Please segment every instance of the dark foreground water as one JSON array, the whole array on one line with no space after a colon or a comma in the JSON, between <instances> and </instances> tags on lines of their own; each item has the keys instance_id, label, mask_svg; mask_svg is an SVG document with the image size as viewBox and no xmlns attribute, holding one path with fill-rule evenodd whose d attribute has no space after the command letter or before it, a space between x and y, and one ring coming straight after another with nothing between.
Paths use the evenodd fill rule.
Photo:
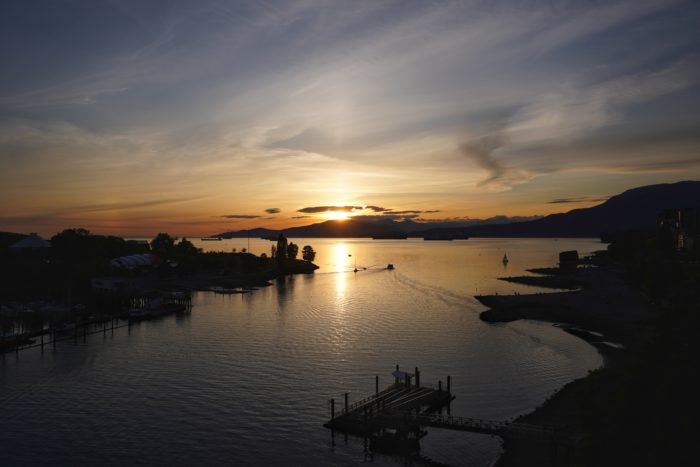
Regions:
<instances>
[{"instance_id":1,"label":"dark foreground water","mask_svg":"<svg viewBox=\"0 0 700 467\"><path fill-rule=\"evenodd\" d=\"M425 383L452 375L454 395L452 414L504 420L532 410L556 389L603 363L597 351L582 341L550 325L530 321L488 326L477 318L483 307L471 297L476 293L533 292L537 289L501 282L495 277L522 273L524 268L553 265L560 250L593 251L601 246L592 240L482 239L447 242L308 239L293 242L313 245L321 268L313 275L290 277L250 294L230 296L196 293L191 314L142 323L110 333L89 336L86 343L61 342L55 350L30 349L0 360L0 465L347 465L367 462L379 465L400 465L406 460L380 455L366 456L361 440L332 434L321 425L329 416L329 399L349 390L351 402L373 392L377 373L382 387L392 381L390 374L396 362L407 368L420 367ZM453 465L488 466L500 453L499 439L487 436L431 429L421 443L423 455ZM208 249L247 248L247 240L200 243ZM270 242L251 239L250 249L256 253L269 250ZM505 252L511 260L506 270L500 260ZM390 262L396 265L394 272L380 269ZM354 265L370 269L353 273Z\"/></svg>"}]
</instances>

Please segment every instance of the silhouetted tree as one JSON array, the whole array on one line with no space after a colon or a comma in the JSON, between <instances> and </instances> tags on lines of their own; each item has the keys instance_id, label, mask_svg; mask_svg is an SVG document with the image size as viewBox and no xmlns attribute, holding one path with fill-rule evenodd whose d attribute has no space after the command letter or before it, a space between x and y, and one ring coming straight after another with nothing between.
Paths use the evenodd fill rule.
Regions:
<instances>
[{"instance_id":1,"label":"silhouetted tree","mask_svg":"<svg viewBox=\"0 0 700 467\"><path fill-rule=\"evenodd\" d=\"M166 233L159 233L151 242L151 248L153 252L163 257L164 258L168 258L172 254L176 238L177 237L172 237Z\"/></svg>"},{"instance_id":2,"label":"silhouetted tree","mask_svg":"<svg viewBox=\"0 0 700 467\"><path fill-rule=\"evenodd\" d=\"M287 257L291 259L296 259L297 255L298 255L299 247L294 243L289 243L288 247L287 248Z\"/></svg>"},{"instance_id":3,"label":"silhouetted tree","mask_svg":"<svg viewBox=\"0 0 700 467\"><path fill-rule=\"evenodd\" d=\"M303 247L302 252L302 258L307 261L312 262L314 261L316 254L316 253L310 245L307 245Z\"/></svg>"},{"instance_id":4,"label":"silhouetted tree","mask_svg":"<svg viewBox=\"0 0 700 467\"><path fill-rule=\"evenodd\" d=\"M178 260L180 271L189 273L197 269L197 260L201 250L194 246L190 241L184 238L171 249L171 258Z\"/></svg>"},{"instance_id":5,"label":"silhouetted tree","mask_svg":"<svg viewBox=\"0 0 700 467\"><path fill-rule=\"evenodd\" d=\"M287 239L284 235L280 233L278 238L276 252L276 258L279 262L283 262L287 256L287 248L288 246Z\"/></svg>"},{"instance_id":6,"label":"silhouetted tree","mask_svg":"<svg viewBox=\"0 0 700 467\"><path fill-rule=\"evenodd\" d=\"M201 251L195 245L185 238L184 238L175 246L174 250L175 256L179 258L182 257L190 257L195 256Z\"/></svg>"},{"instance_id":7,"label":"silhouetted tree","mask_svg":"<svg viewBox=\"0 0 700 467\"><path fill-rule=\"evenodd\" d=\"M74 260L79 257L90 256L90 234L88 230L80 228L74 229L65 229L60 233L51 238L51 243L54 249L60 256L72 258Z\"/></svg>"}]
</instances>

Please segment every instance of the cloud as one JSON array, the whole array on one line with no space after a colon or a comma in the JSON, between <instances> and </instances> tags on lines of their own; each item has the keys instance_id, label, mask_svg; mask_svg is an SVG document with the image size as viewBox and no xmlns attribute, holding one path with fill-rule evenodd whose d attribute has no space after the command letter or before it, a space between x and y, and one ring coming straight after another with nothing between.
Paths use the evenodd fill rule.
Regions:
<instances>
[{"instance_id":1,"label":"cloud","mask_svg":"<svg viewBox=\"0 0 700 467\"><path fill-rule=\"evenodd\" d=\"M454 216L456 217L434 218L427 218L417 217L413 220L417 222L426 223L439 223L460 222L471 221L470 217L466 217Z\"/></svg>"},{"instance_id":2,"label":"cloud","mask_svg":"<svg viewBox=\"0 0 700 467\"><path fill-rule=\"evenodd\" d=\"M302 215L300 216L294 216L290 218L293 219L301 219L310 218L314 216Z\"/></svg>"},{"instance_id":3,"label":"cloud","mask_svg":"<svg viewBox=\"0 0 700 467\"><path fill-rule=\"evenodd\" d=\"M384 210L381 214L385 217L398 216L398 217L405 216L403 217L414 216L420 214L437 213L441 210Z\"/></svg>"},{"instance_id":4,"label":"cloud","mask_svg":"<svg viewBox=\"0 0 700 467\"><path fill-rule=\"evenodd\" d=\"M487 177L479 182L477 186L493 185L497 187L508 187L514 184L521 183L528 181L531 177L526 170L516 168L509 166L498 160L496 152L501 148L507 145L507 139L503 129L499 127L495 130L487 133L463 143L460 147L462 153L470 159L479 167L487 172Z\"/></svg>"},{"instance_id":5,"label":"cloud","mask_svg":"<svg viewBox=\"0 0 700 467\"><path fill-rule=\"evenodd\" d=\"M593 203L602 202L606 201L609 197L588 197L584 196L584 197L560 198L554 199L546 203L549 204L557 204L578 203Z\"/></svg>"},{"instance_id":6,"label":"cloud","mask_svg":"<svg viewBox=\"0 0 700 467\"><path fill-rule=\"evenodd\" d=\"M161 209L169 215L215 217L229 208L215 200L247 194L236 209L275 215L255 205L256 200L293 200L315 213L340 209L318 203L371 200L381 206L350 207L350 213L398 213L382 206L450 206L459 215L483 202L483 212L492 213L497 202L526 213L561 193L536 191L554 185L554 173L561 172L578 187L570 193L596 195L578 188L591 172L615 178L605 189L612 192L651 181L662 171L669 177L700 177L698 140L678 140L672 130L698 128L698 4L671 0L515 2L327 2L320 0L280 2L269 8L267 2L203 0L196 2L175 2L167 8L148 8L144 2L112 2L96 10L83 1L36 10L23 1L11 4L0 55L8 57L0 77L0 199L11 201L7 215L30 215L90 201L99 209L117 200L128 204L151 199L212 196L210 201ZM51 32L52 46L47 48L32 26L54 18L61 11L62 27ZM483 192L504 191L537 177L545 180L489 200ZM79 37L92 39L75 48ZM284 203L284 213L295 210Z\"/></svg>"},{"instance_id":7,"label":"cloud","mask_svg":"<svg viewBox=\"0 0 700 467\"><path fill-rule=\"evenodd\" d=\"M481 219L466 217L462 217L458 216L433 219L434 218L416 218L415 221L425 223L457 223L465 227L479 225L502 224L535 220L542 218L543 216L539 215L529 216L513 216L497 215L485 219Z\"/></svg>"},{"instance_id":8,"label":"cloud","mask_svg":"<svg viewBox=\"0 0 700 467\"><path fill-rule=\"evenodd\" d=\"M224 215L219 217L230 219L254 219L262 217L258 215L245 215L234 214L230 215Z\"/></svg>"},{"instance_id":9,"label":"cloud","mask_svg":"<svg viewBox=\"0 0 700 467\"><path fill-rule=\"evenodd\" d=\"M364 209L362 206L315 206L313 207L308 207L302 208L297 210L297 212L306 213L311 213L334 212L350 212Z\"/></svg>"},{"instance_id":10,"label":"cloud","mask_svg":"<svg viewBox=\"0 0 700 467\"><path fill-rule=\"evenodd\" d=\"M369 205L371 206L365 206L364 209L371 210L375 212L384 212L389 210L388 208L384 208L384 207Z\"/></svg>"},{"instance_id":11,"label":"cloud","mask_svg":"<svg viewBox=\"0 0 700 467\"><path fill-rule=\"evenodd\" d=\"M77 212L92 212L115 211L129 210L150 207L186 202L196 200L202 198L195 198L188 197L184 198L179 198L131 202L96 204L80 206L70 209L70 211Z\"/></svg>"},{"instance_id":12,"label":"cloud","mask_svg":"<svg viewBox=\"0 0 700 467\"><path fill-rule=\"evenodd\" d=\"M419 214L423 213L423 211L415 210L404 210L402 211L387 211L383 214L386 215L398 215L415 214Z\"/></svg>"},{"instance_id":13,"label":"cloud","mask_svg":"<svg viewBox=\"0 0 700 467\"><path fill-rule=\"evenodd\" d=\"M269 214L276 214L281 212L282 211L278 208L267 208L269 209L265 209L265 212Z\"/></svg>"},{"instance_id":14,"label":"cloud","mask_svg":"<svg viewBox=\"0 0 700 467\"><path fill-rule=\"evenodd\" d=\"M352 219L357 221L374 222L378 222L399 221L417 218L419 214L397 215L388 215L383 213L382 215L360 215L352 217Z\"/></svg>"}]
</instances>

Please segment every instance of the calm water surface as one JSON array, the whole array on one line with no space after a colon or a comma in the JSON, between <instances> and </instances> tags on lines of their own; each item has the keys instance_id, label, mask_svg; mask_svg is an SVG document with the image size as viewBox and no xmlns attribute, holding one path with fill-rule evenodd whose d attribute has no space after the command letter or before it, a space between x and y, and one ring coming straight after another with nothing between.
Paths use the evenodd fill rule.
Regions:
<instances>
[{"instance_id":1,"label":"calm water surface","mask_svg":"<svg viewBox=\"0 0 700 467\"><path fill-rule=\"evenodd\" d=\"M414 240L376 241L361 239L292 239L296 244L314 246L320 268L315 274L280 279L272 286L244 295L224 296L207 293L194 294L192 314L141 323L109 334L88 336L86 343L63 342L54 350L31 349L0 360L0 464L5 465L173 465L348 465L366 462L381 466L405 464L403 459L363 453L362 440L332 434L321 425L329 416L329 399L350 391L351 402L373 392L377 373L382 386L392 382L390 374L396 362L407 368L419 367L426 383L452 375L454 395L452 414L504 420L530 411L558 388L603 363L596 349L548 324L527 321L491 326L477 319L483 307L471 297L476 293L529 293L539 289L497 281L496 277L524 273L524 268L554 265L559 251L573 248L585 253L601 248L594 240L493 239L441 242ZM488 466L497 458L501 448L497 438L432 429L422 443L422 453L435 460L455 465ZM249 247L246 238L219 242L195 242L202 248L227 251ZM251 238L250 249L253 253L269 252L271 242ZM511 260L506 269L500 261L505 252ZM355 265L369 269L353 273ZM393 262L395 271L382 269Z\"/></svg>"}]
</instances>

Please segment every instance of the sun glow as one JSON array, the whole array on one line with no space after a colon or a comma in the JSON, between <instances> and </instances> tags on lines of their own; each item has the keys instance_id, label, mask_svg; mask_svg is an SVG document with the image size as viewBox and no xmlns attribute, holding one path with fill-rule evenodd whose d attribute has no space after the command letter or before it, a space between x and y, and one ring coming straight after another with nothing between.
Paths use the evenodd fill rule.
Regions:
<instances>
[{"instance_id":1,"label":"sun glow","mask_svg":"<svg viewBox=\"0 0 700 467\"><path fill-rule=\"evenodd\" d=\"M354 213L350 212L338 211L328 211L330 212L323 213L322 216L324 219L331 220L346 220L354 216Z\"/></svg>"}]
</instances>

